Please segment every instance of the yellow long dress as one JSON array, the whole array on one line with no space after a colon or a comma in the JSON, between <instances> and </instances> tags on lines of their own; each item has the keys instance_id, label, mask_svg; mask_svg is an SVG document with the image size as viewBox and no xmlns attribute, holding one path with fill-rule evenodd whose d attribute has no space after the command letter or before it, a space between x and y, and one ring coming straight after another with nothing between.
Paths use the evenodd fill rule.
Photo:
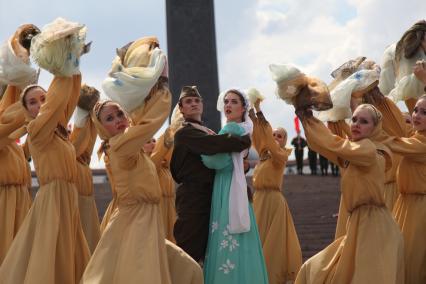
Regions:
<instances>
[{"instance_id":1,"label":"yellow long dress","mask_svg":"<svg viewBox=\"0 0 426 284\"><path fill-rule=\"evenodd\" d=\"M90 251L93 252L100 238L100 226L98 214L94 196L94 190L92 173L90 167L90 161L97 135L95 127L90 118L88 118L83 128L75 127L70 135L70 139L75 148L77 160L77 178L76 185L79 196L79 202L78 200L81 223Z\"/></svg>"},{"instance_id":2,"label":"yellow long dress","mask_svg":"<svg viewBox=\"0 0 426 284\"><path fill-rule=\"evenodd\" d=\"M29 149L33 159L40 186L33 204L8 252L0 269L0 283L78 283L90 256L89 250L81 227L78 206L78 195L75 185L77 175L75 153L73 146L59 129L58 122L64 128L75 107L80 92L81 76L76 75L72 77L55 77L50 86L44 103L37 117L28 124Z\"/></svg>"},{"instance_id":3,"label":"yellow long dress","mask_svg":"<svg viewBox=\"0 0 426 284\"><path fill-rule=\"evenodd\" d=\"M403 241L401 233L390 212L385 206L384 197L384 186L387 150L382 146L378 146L369 139L365 139L355 142L332 135L322 123L313 118L303 121L306 137L310 147L333 162L346 168L342 174L341 187L343 202L350 213L347 223L347 234L337 239L327 247L304 263L294 283L355 283L403 283L404 272Z\"/></svg>"},{"instance_id":4,"label":"yellow long dress","mask_svg":"<svg viewBox=\"0 0 426 284\"><path fill-rule=\"evenodd\" d=\"M29 191L31 183L31 176L28 164L23 151L22 147L17 145L14 140L8 138L9 134L23 125L25 121L24 113L18 101L20 91L17 87L9 86L3 96L0 106L0 229L0 266L31 205L31 197Z\"/></svg>"},{"instance_id":5,"label":"yellow long dress","mask_svg":"<svg viewBox=\"0 0 426 284\"><path fill-rule=\"evenodd\" d=\"M393 214L402 232L404 239L405 263L405 283L414 284L426 283L426 131L421 132L417 132L409 138L397 138L387 145L391 148L391 150L399 154L403 157L400 164L397 175L397 183L400 194L394 207Z\"/></svg>"},{"instance_id":6,"label":"yellow long dress","mask_svg":"<svg viewBox=\"0 0 426 284\"><path fill-rule=\"evenodd\" d=\"M263 251L268 274L269 283L274 284L285 283L290 280L294 281L299 270L302 264L302 256L301 249L290 210L284 197L281 190L285 166L292 149L281 148L275 141L272 134L272 128L261 112L257 112L257 118L253 113L249 113L254 125L252 137L252 143L259 155L260 159L259 163L254 170L253 177L253 185L255 189L253 200L253 205L260 238L262 243Z\"/></svg>"},{"instance_id":7,"label":"yellow long dress","mask_svg":"<svg viewBox=\"0 0 426 284\"><path fill-rule=\"evenodd\" d=\"M155 167L150 158L141 151L144 145L155 133L161 126L169 114L171 101L171 96L168 90L163 89L151 95L152 96L146 103L131 113L134 124L123 133L110 138L105 151L105 155L108 159L107 167L114 183L113 187L117 195L117 208L113 213L89 262L82 278L82 283L142 283L171 283L168 265L163 227L159 204L161 197L158 178ZM103 134L107 132L97 119L93 116L96 127L101 138L105 138Z\"/></svg>"},{"instance_id":8,"label":"yellow long dress","mask_svg":"<svg viewBox=\"0 0 426 284\"><path fill-rule=\"evenodd\" d=\"M175 240L173 234L173 228L176 220L175 197L175 184L170 171L170 161L173 150L173 146L170 140L173 139L170 135L170 131L168 128L165 133L160 136L152 153L151 158L156 168L159 180L162 196L160 203L160 211L162 216L166 240L167 239L175 244Z\"/></svg>"}]
</instances>

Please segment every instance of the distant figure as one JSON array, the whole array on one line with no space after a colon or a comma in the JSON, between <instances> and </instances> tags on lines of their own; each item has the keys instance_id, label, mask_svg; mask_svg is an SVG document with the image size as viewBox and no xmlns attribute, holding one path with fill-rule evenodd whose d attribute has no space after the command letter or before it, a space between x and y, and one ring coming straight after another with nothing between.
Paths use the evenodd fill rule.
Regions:
<instances>
[{"instance_id":1,"label":"distant figure","mask_svg":"<svg viewBox=\"0 0 426 284\"><path fill-rule=\"evenodd\" d=\"M318 157L317 153L310 148L308 146L308 155L309 165L311 173L311 175L317 175L317 155Z\"/></svg>"},{"instance_id":2,"label":"distant figure","mask_svg":"<svg viewBox=\"0 0 426 284\"><path fill-rule=\"evenodd\" d=\"M334 176L338 176L339 174L339 167L333 163L331 162L330 162L332 174Z\"/></svg>"},{"instance_id":3,"label":"distant figure","mask_svg":"<svg viewBox=\"0 0 426 284\"><path fill-rule=\"evenodd\" d=\"M329 164L328 159L321 155L319 155L320 165L321 171L321 175L323 176L327 176L328 174L328 168Z\"/></svg>"},{"instance_id":4,"label":"distant figure","mask_svg":"<svg viewBox=\"0 0 426 284\"><path fill-rule=\"evenodd\" d=\"M291 142L291 143L295 149L295 153L297 165L297 170L299 175L303 175L303 163L304 147L308 146L307 145L306 140L300 136L300 133L297 133L297 135Z\"/></svg>"}]
</instances>

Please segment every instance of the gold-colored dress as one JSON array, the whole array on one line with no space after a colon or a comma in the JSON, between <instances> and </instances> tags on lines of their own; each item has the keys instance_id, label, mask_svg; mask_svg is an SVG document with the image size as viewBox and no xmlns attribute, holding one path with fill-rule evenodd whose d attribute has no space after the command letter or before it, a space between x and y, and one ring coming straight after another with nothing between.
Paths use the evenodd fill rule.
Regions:
<instances>
[{"instance_id":1,"label":"gold-colored dress","mask_svg":"<svg viewBox=\"0 0 426 284\"><path fill-rule=\"evenodd\" d=\"M404 272L403 241L401 233L390 212L386 207L384 201L384 186L386 163L389 152L381 145L374 143L369 139L365 139L355 142L332 135L322 123L312 117L303 123L308 143L310 147L333 162L346 168L342 174L341 187L343 202L350 213L347 223L347 234L337 239L327 247L304 263L294 283L355 283L403 283Z\"/></svg>"},{"instance_id":2,"label":"gold-colored dress","mask_svg":"<svg viewBox=\"0 0 426 284\"><path fill-rule=\"evenodd\" d=\"M116 195L117 208L113 210L110 219L88 264L82 279L81 283L171 283L166 251L164 232L159 205L161 198L161 192L155 167L149 156L142 152L143 145L150 139L161 126L167 117L170 110L171 96L169 90L163 89L152 95L148 101L131 114L134 124L127 129L124 133L116 135L108 140L105 154L109 162L106 163ZM96 127L101 138L106 131L95 117L93 117Z\"/></svg>"},{"instance_id":3,"label":"gold-colored dress","mask_svg":"<svg viewBox=\"0 0 426 284\"><path fill-rule=\"evenodd\" d=\"M31 176L28 164L21 146L17 145L14 140L8 138L9 134L24 124L25 117L19 102L17 103L20 91L17 87L9 86L6 91L0 103L0 229L0 266L31 205L31 197L29 191L31 183Z\"/></svg>"},{"instance_id":4,"label":"gold-colored dress","mask_svg":"<svg viewBox=\"0 0 426 284\"><path fill-rule=\"evenodd\" d=\"M95 249L100 237L100 226L97 208L95 202L93 180L92 173L90 167L90 161L97 135L95 127L90 118L88 118L83 128L75 127L71 134L70 139L75 148L77 160L77 178L76 185L79 196L79 202L78 200L81 223L89 248L92 253Z\"/></svg>"},{"instance_id":5,"label":"gold-colored dress","mask_svg":"<svg viewBox=\"0 0 426 284\"><path fill-rule=\"evenodd\" d=\"M290 210L284 197L281 190L285 166L291 149L281 148L275 141L272 134L272 128L261 112L257 112L257 118L253 113L249 113L254 125L252 137L252 143L259 155L260 159L259 163L254 170L253 177L253 185L255 189L253 201L254 211L261 241L270 284L285 283L290 280L294 281L299 270L302 264L302 256L301 249Z\"/></svg>"},{"instance_id":6,"label":"gold-colored dress","mask_svg":"<svg viewBox=\"0 0 426 284\"><path fill-rule=\"evenodd\" d=\"M173 228L176 220L175 197L175 183L171 175L170 168L170 162L173 149L173 137L170 137L170 129L167 129L165 133L159 138L151 155L151 158L156 168L159 180L162 196L160 203L160 211L162 216L166 240L176 243L173 234Z\"/></svg>"},{"instance_id":7,"label":"gold-colored dress","mask_svg":"<svg viewBox=\"0 0 426 284\"><path fill-rule=\"evenodd\" d=\"M405 283L415 284L426 283L426 131L417 132L409 138L397 138L388 144L392 151L399 154L403 157L400 164L397 175L397 183L400 194L394 207L393 214L402 232L404 239L405 263Z\"/></svg>"},{"instance_id":8,"label":"gold-colored dress","mask_svg":"<svg viewBox=\"0 0 426 284\"><path fill-rule=\"evenodd\" d=\"M76 105L80 91L81 75L76 75L72 77L55 77L46 96L46 101L41 108L37 117L27 125L30 152L32 156L40 187L32 205L0 269L0 283L78 283L90 256L89 250L81 226L78 207L78 195L75 185L77 177L75 153L73 145L69 141L63 131ZM58 129L58 124L63 125Z\"/></svg>"}]
</instances>

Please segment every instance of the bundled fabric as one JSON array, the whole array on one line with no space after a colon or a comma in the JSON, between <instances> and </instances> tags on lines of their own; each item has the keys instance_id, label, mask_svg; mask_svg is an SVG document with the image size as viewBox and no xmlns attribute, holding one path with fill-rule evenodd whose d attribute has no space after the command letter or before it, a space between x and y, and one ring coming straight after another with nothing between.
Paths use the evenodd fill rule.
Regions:
<instances>
[{"instance_id":1,"label":"bundled fabric","mask_svg":"<svg viewBox=\"0 0 426 284\"><path fill-rule=\"evenodd\" d=\"M0 47L0 84L17 86L22 89L29 85L37 82L38 76L37 71L33 68L31 66L29 58L29 42L33 36L39 32L38 28L35 26L30 24L26 24L19 27L13 36Z\"/></svg>"},{"instance_id":2,"label":"bundled fabric","mask_svg":"<svg viewBox=\"0 0 426 284\"><path fill-rule=\"evenodd\" d=\"M271 64L269 67L272 74L272 78L277 84L277 95L286 102L295 106L297 110L312 108L319 111L330 109L332 105L329 91L325 83L316 78L307 76L296 67L290 64Z\"/></svg>"},{"instance_id":3,"label":"bundled fabric","mask_svg":"<svg viewBox=\"0 0 426 284\"><path fill-rule=\"evenodd\" d=\"M158 48L158 40L154 37L144 37L122 48L117 50L118 56L112 61L112 68L108 76L102 84L102 87L108 97L122 106L129 113L135 109L143 105L145 99L149 94L151 90L157 82L160 76L167 76L166 60L166 56L162 50Z\"/></svg>"},{"instance_id":4,"label":"bundled fabric","mask_svg":"<svg viewBox=\"0 0 426 284\"><path fill-rule=\"evenodd\" d=\"M247 90L247 93L248 99L251 105L254 105L257 100L263 101L265 99L263 95L256 89L255 88L251 88Z\"/></svg>"},{"instance_id":5,"label":"bundled fabric","mask_svg":"<svg viewBox=\"0 0 426 284\"><path fill-rule=\"evenodd\" d=\"M31 55L35 62L42 68L55 75L68 77L79 72L79 59L85 48L86 28L81 24L73 22L70 22L62 18L57 18L51 23L43 27L42 32L32 39L31 48Z\"/></svg>"},{"instance_id":6,"label":"bundled fabric","mask_svg":"<svg viewBox=\"0 0 426 284\"><path fill-rule=\"evenodd\" d=\"M376 86L377 86L380 74L380 68L375 69L371 70L364 69L356 72L344 80L339 83L331 92L331 99L333 104L333 108L329 110L319 113L318 118L323 121L337 121L346 119L351 117L352 114L350 105L352 96L362 96L366 92Z\"/></svg>"}]
</instances>

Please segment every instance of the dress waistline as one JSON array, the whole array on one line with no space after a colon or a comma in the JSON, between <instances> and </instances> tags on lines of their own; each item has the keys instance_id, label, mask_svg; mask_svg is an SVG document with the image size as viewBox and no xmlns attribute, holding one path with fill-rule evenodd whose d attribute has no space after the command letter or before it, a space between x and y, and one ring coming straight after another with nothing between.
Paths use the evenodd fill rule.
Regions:
<instances>
[{"instance_id":1,"label":"dress waistline","mask_svg":"<svg viewBox=\"0 0 426 284\"><path fill-rule=\"evenodd\" d=\"M360 204L356 206L351 210L348 210L351 215L355 210L361 209L359 208L363 207L367 207L365 206L373 207L382 208L386 208L386 206L383 202L383 204L367 203L363 203L365 204Z\"/></svg>"}]
</instances>

